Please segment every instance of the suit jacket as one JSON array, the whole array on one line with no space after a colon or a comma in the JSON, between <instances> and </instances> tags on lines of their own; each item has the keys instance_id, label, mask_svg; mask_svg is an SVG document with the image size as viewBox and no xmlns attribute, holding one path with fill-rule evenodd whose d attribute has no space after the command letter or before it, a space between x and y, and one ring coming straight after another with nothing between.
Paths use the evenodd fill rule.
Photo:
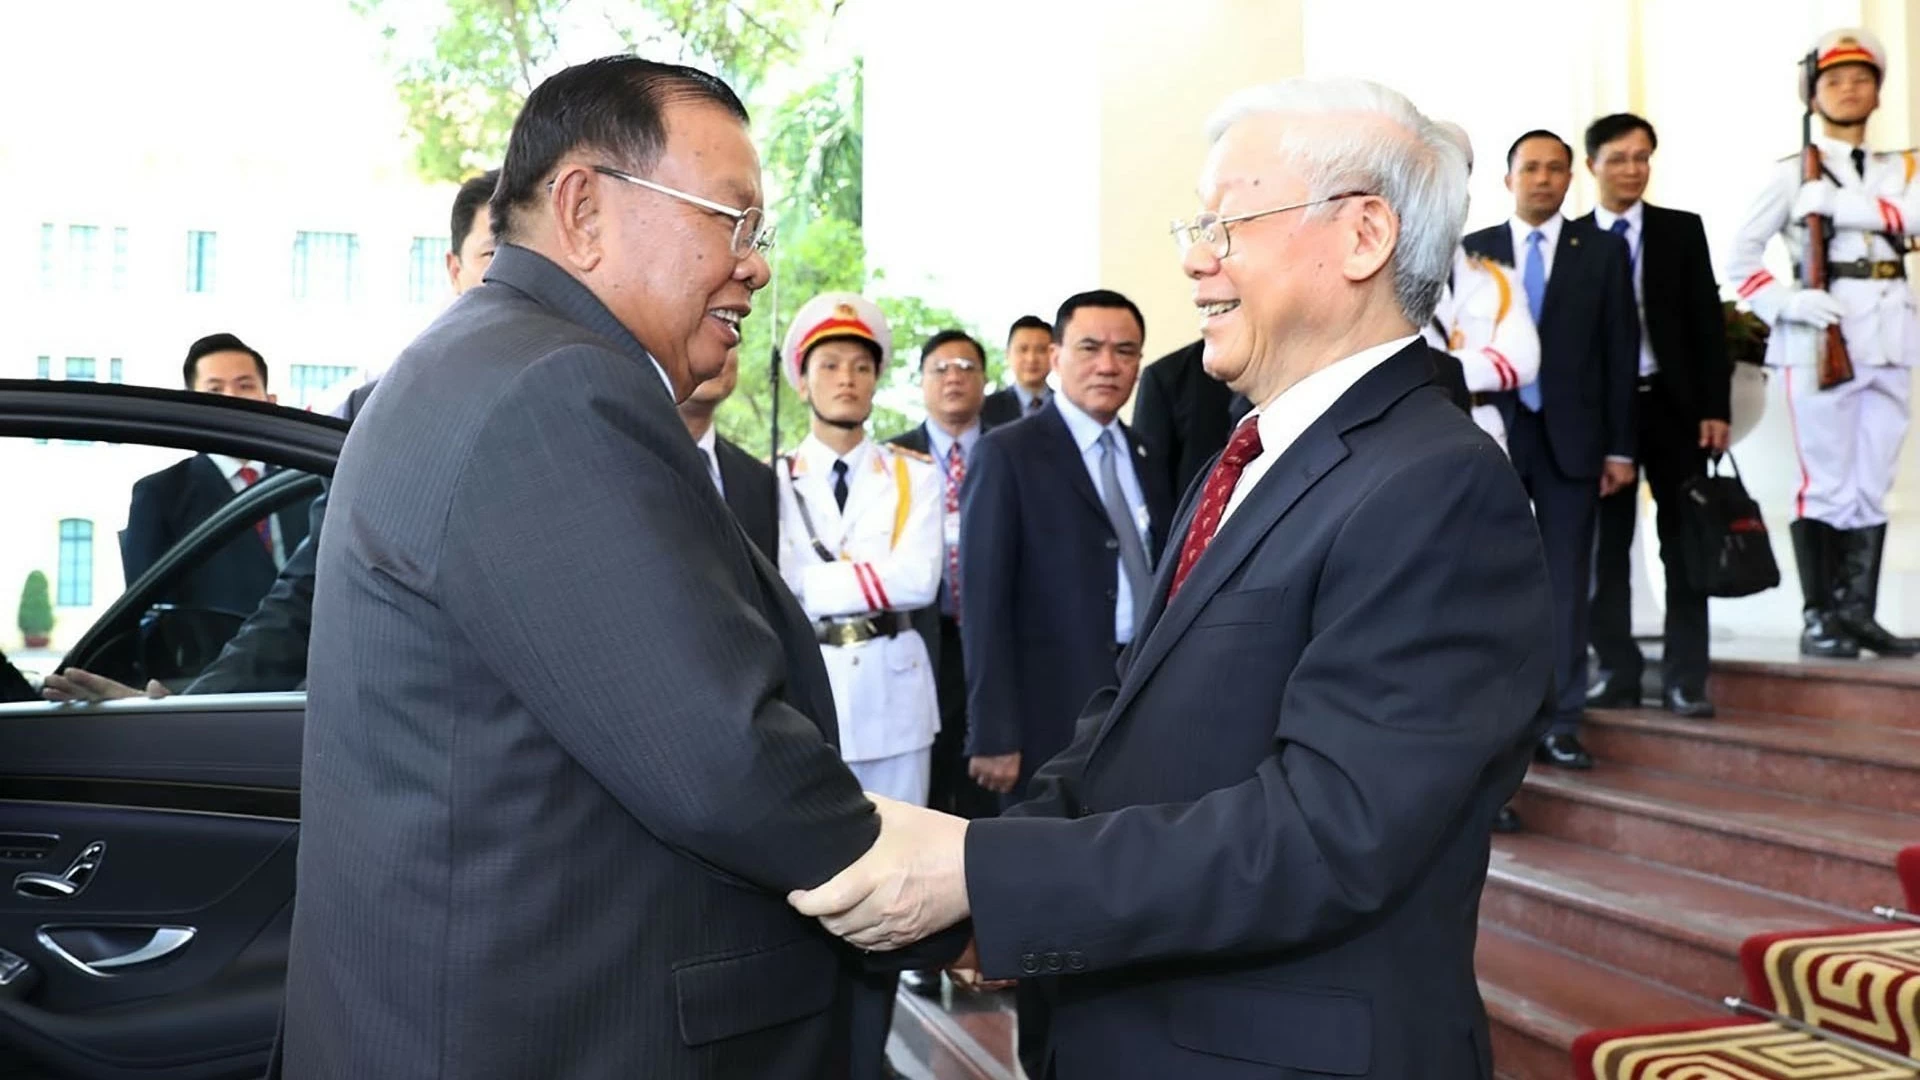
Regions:
<instances>
[{"instance_id":1,"label":"suit jacket","mask_svg":"<svg viewBox=\"0 0 1920 1080\"><path fill-rule=\"evenodd\" d=\"M725 438L715 437L716 459L725 491L724 500L758 550L770 560L778 558L774 473L770 467Z\"/></svg>"},{"instance_id":2,"label":"suit jacket","mask_svg":"<svg viewBox=\"0 0 1920 1080\"><path fill-rule=\"evenodd\" d=\"M197 454L138 480L133 487L126 528L121 542L125 580L131 584L194 528L237 495L217 464L205 454ZM185 607L223 611L243 617L252 613L280 573L272 555L251 530L241 532L155 599ZM291 555L307 535L309 503L299 502L276 512L284 551Z\"/></svg>"},{"instance_id":3,"label":"suit jacket","mask_svg":"<svg viewBox=\"0 0 1920 1080\"><path fill-rule=\"evenodd\" d=\"M940 622L941 614L939 600L937 596L934 603L915 610L911 616L914 628L925 644L932 667L936 673L942 670L940 657L942 637ZM902 447L924 455L933 456L933 448L926 421L919 425L887 440L888 444ZM980 423L982 435L992 426L982 416ZM948 588L944 563L940 588L944 590ZM945 463L937 460L933 464L945 474Z\"/></svg>"},{"instance_id":4,"label":"suit jacket","mask_svg":"<svg viewBox=\"0 0 1920 1080\"><path fill-rule=\"evenodd\" d=\"M1113 647L1118 578L1117 541L1081 455L1057 406L1051 403L1026 420L992 431L975 446L962 494L961 572L963 620L960 626L968 689L968 756L1022 753L1021 781L1068 744L1075 718L1093 691L1112 682L1116 657ZM1151 518L1148 558L1155 562L1164 549L1173 498L1153 447L1129 429L1136 471ZM1135 605L1146 605L1151 597L1135 596Z\"/></svg>"},{"instance_id":5,"label":"suit jacket","mask_svg":"<svg viewBox=\"0 0 1920 1080\"><path fill-rule=\"evenodd\" d=\"M1178 499L1210 460L1224 449L1233 429L1231 414L1235 394L1228 386L1206 373L1202 364L1203 342L1197 341L1151 363L1142 371L1132 419L1133 428L1156 450L1168 490Z\"/></svg>"},{"instance_id":6,"label":"suit jacket","mask_svg":"<svg viewBox=\"0 0 1920 1080\"><path fill-rule=\"evenodd\" d=\"M1053 976L1052 1052L1059 1080L1151 1075L1195 1079L1324 1075L1460 1080L1490 1076L1487 1027L1473 972L1477 904L1488 866L1490 821L1520 782L1553 674L1547 569L1525 492L1502 452L1435 388L1427 346L1417 341L1365 376L1291 445L1225 523L1171 605L1163 601L1175 559L1163 562L1147 631L1123 657L1119 683L1091 701L1069 750L1041 770L1030 802L969 826L965 857L973 928L986 976ZM1184 536L1197 499L1188 499L1173 533Z\"/></svg>"},{"instance_id":7,"label":"suit jacket","mask_svg":"<svg viewBox=\"0 0 1920 1080\"><path fill-rule=\"evenodd\" d=\"M1657 377L1682 412L1697 420L1728 420L1731 371L1726 349L1724 316L1703 223L1697 214L1643 204L1641 251L1641 314L1658 369ZM1594 214L1578 219L1599 229Z\"/></svg>"},{"instance_id":8,"label":"suit jacket","mask_svg":"<svg viewBox=\"0 0 1920 1080\"><path fill-rule=\"evenodd\" d=\"M1566 221L1562 227L1537 326L1542 356L1538 379L1549 449L1558 472L1570 479L1598 478L1608 456L1635 458L1634 413L1638 366L1639 321L1635 308L1628 249L1620 239L1596 228L1589 217ZM1462 242L1467 251L1516 268L1511 228L1504 222L1467 235ZM1493 394L1511 430L1514 410L1521 407L1516 393Z\"/></svg>"},{"instance_id":9,"label":"suit jacket","mask_svg":"<svg viewBox=\"0 0 1920 1080\"><path fill-rule=\"evenodd\" d=\"M716 1077L821 1078L844 1068L847 951L784 902L787 890L820 884L872 844L878 820L835 751L833 700L808 621L721 500L649 354L581 284L536 253L502 244L482 287L461 296L392 366L349 437L336 475L314 597L299 873L287 988L284 1056L288 1078Z\"/></svg>"},{"instance_id":10,"label":"suit jacket","mask_svg":"<svg viewBox=\"0 0 1920 1080\"><path fill-rule=\"evenodd\" d=\"M1021 400L1013 387L1010 385L985 397L980 418L984 426L1003 426L1024 418L1025 414Z\"/></svg>"}]
</instances>

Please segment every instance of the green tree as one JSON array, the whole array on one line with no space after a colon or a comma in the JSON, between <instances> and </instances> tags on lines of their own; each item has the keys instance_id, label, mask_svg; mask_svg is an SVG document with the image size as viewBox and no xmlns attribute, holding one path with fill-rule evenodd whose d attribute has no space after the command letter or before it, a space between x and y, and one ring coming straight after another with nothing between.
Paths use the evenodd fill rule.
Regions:
<instances>
[{"instance_id":1,"label":"green tree","mask_svg":"<svg viewBox=\"0 0 1920 1080\"><path fill-rule=\"evenodd\" d=\"M17 626L29 643L41 642L51 633L55 620L49 592L48 576L36 569L27 576L18 610Z\"/></svg>"}]
</instances>

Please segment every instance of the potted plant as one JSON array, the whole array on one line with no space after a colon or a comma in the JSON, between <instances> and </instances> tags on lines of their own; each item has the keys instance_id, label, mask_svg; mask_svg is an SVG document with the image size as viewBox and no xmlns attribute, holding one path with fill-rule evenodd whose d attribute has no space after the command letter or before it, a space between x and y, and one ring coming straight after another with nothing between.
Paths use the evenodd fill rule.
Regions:
<instances>
[{"instance_id":1,"label":"potted plant","mask_svg":"<svg viewBox=\"0 0 1920 1080\"><path fill-rule=\"evenodd\" d=\"M48 645L55 620L49 592L48 579L42 571L34 570L26 578L18 611L17 623L28 648L43 648Z\"/></svg>"}]
</instances>

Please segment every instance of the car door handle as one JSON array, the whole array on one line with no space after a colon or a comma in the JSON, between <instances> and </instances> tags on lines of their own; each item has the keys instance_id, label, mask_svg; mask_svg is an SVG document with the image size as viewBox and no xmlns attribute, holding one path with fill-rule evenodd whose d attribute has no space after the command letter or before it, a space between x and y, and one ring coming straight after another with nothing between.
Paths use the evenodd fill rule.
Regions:
<instances>
[{"instance_id":1,"label":"car door handle","mask_svg":"<svg viewBox=\"0 0 1920 1080\"><path fill-rule=\"evenodd\" d=\"M82 927L42 927L36 934L37 940L48 952L89 976L108 978L171 956L186 946L196 935L196 928L177 926L154 927L148 930L146 940L134 948L108 956L83 959L73 950L92 951L88 946L110 933L123 933L134 928L105 928L93 933Z\"/></svg>"},{"instance_id":2,"label":"car door handle","mask_svg":"<svg viewBox=\"0 0 1920 1080\"><path fill-rule=\"evenodd\" d=\"M70 898L79 894L91 880L104 857L105 845L104 841L95 841L86 846L64 873L57 875L41 872L28 872L18 875L14 880L14 889L17 895L28 898L53 900Z\"/></svg>"}]
</instances>

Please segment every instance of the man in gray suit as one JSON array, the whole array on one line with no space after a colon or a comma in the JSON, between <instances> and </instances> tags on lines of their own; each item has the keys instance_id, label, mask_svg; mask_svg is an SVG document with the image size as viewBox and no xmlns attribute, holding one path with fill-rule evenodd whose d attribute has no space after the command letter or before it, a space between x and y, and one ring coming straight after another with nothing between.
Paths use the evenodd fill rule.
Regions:
<instances>
[{"instance_id":1,"label":"man in gray suit","mask_svg":"<svg viewBox=\"0 0 1920 1080\"><path fill-rule=\"evenodd\" d=\"M760 173L742 105L722 82L694 70L621 55L569 68L535 89L516 122L491 210L499 245L484 286L463 296L394 362L348 438L335 481L314 598L299 875L282 1046L286 1076L295 1080L490 1080L494 1078L822 1078L845 1074L845 995L857 956L785 906L785 890L822 882L873 845L881 824L835 752L832 698L811 626L723 503L673 405L721 369L753 293L767 282Z\"/></svg>"}]
</instances>

